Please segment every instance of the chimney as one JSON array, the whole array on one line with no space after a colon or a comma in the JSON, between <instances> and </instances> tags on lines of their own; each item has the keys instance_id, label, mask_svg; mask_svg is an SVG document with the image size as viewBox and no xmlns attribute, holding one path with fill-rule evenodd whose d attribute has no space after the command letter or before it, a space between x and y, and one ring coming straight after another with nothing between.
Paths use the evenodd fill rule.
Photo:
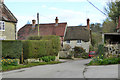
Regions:
<instances>
[{"instance_id":1,"label":"chimney","mask_svg":"<svg viewBox=\"0 0 120 80\"><path fill-rule=\"evenodd\" d=\"M120 15L119 17L118 24L116 30L117 28L117 32L120 32Z\"/></svg>"},{"instance_id":2,"label":"chimney","mask_svg":"<svg viewBox=\"0 0 120 80\"><path fill-rule=\"evenodd\" d=\"M36 23L36 20L34 18L32 21L32 27L35 27Z\"/></svg>"},{"instance_id":3,"label":"chimney","mask_svg":"<svg viewBox=\"0 0 120 80\"><path fill-rule=\"evenodd\" d=\"M90 19L88 17L87 22L87 27L90 31L90 25L89 22L90 24Z\"/></svg>"},{"instance_id":4,"label":"chimney","mask_svg":"<svg viewBox=\"0 0 120 80\"><path fill-rule=\"evenodd\" d=\"M59 21L58 17L56 17L55 22L56 25L54 26L58 26L58 21Z\"/></svg>"}]
</instances>

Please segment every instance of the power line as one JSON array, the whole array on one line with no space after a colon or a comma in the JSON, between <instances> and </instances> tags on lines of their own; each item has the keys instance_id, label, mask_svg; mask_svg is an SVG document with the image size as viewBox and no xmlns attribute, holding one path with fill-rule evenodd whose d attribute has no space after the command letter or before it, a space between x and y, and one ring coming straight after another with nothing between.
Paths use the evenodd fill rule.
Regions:
<instances>
[{"instance_id":1,"label":"power line","mask_svg":"<svg viewBox=\"0 0 120 80\"><path fill-rule=\"evenodd\" d=\"M106 14L98 8L92 3L88 0L87 0L90 4L98 10L103 14L106 16Z\"/></svg>"}]
</instances>

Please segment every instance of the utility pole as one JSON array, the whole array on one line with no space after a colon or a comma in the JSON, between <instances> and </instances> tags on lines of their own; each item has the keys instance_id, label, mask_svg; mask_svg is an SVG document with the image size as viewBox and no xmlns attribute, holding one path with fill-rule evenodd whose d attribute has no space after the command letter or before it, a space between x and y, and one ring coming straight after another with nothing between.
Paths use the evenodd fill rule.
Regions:
<instances>
[{"instance_id":1,"label":"utility pole","mask_svg":"<svg viewBox=\"0 0 120 80\"><path fill-rule=\"evenodd\" d=\"M39 32L39 13L37 13L37 17L38 29L38 37L40 35Z\"/></svg>"}]
</instances>

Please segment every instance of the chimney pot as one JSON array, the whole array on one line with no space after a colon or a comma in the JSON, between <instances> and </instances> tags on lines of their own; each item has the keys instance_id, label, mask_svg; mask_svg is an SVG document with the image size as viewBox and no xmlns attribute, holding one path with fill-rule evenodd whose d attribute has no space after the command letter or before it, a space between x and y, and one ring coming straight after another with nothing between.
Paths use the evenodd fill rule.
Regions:
<instances>
[{"instance_id":1,"label":"chimney pot","mask_svg":"<svg viewBox=\"0 0 120 80\"><path fill-rule=\"evenodd\" d=\"M32 20L32 25L34 28L36 24L36 20L34 20L36 19Z\"/></svg>"},{"instance_id":2,"label":"chimney pot","mask_svg":"<svg viewBox=\"0 0 120 80\"><path fill-rule=\"evenodd\" d=\"M90 31L90 25L89 22L90 24L90 19L88 17L87 22L87 27Z\"/></svg>"},{"instance_id":3,"label":"chimney pot","mask_svg":"<svg viewBox=\"0 0 120 80\"><path fill-rule=\"evenodd\" d=\"M59 21L58 17L56 17L55 21L56 27L58 25L58 21Z\"/></svg>"}]
</instances>

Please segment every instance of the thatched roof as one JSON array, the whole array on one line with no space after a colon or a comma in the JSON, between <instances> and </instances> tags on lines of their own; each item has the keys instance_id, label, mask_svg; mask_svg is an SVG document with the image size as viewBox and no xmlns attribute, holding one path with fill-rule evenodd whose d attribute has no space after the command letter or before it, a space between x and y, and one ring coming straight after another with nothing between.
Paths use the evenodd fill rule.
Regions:
<instances>
[{"instance_id":1,"label":"thatched roof","mask_svg":"<svg viewBox=\"0 0 120 80\"><path fill-rule=\"evenodd\" d=\"M67 29L64 40L66 41L67 40L82 40L86 42L88 42L90 37L90 31L88 30L86 26L70 26L68 27L67 28Z\"/></svg>"}]
</instances>

